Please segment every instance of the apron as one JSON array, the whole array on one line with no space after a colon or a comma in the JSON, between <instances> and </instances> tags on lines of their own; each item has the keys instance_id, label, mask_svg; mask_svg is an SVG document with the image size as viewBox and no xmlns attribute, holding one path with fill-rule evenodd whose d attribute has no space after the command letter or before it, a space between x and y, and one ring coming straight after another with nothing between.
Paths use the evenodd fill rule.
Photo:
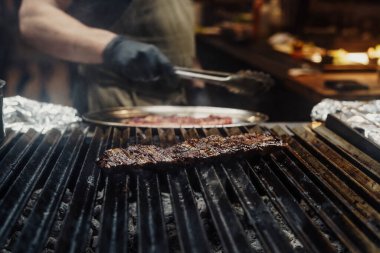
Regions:
<instances>
[{"instance_id":1,"label":"apron","mask_svg":"<svg viewBox=\"0 0 380 253\"><path fill-rule=\"evenodd\" d=\"M191 67L195 58L194 23L192 4L191 0L132 0L129 6L121 15L121 17L108 29L118 34L123 34L130 38L138 41L155 45L169 58L173 65L187 67ZM164 104L186 104L184 88L169 92L162 89L159 84L147 84L141 85L130 83L120 83L120 81L116 81L108 74L98 67L86 65L87 66L81 66L79 71L83 78L83 82L74 86L74 104L80 112L98 110L110 107L127 106L161 105Z\"/></svg>"}]
</instances>

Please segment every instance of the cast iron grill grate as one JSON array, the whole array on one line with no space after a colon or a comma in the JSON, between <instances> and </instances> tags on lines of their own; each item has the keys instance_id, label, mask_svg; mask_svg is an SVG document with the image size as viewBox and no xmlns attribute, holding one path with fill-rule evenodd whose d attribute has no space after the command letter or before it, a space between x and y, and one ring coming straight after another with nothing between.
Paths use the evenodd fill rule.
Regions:
<instances>
[{"instance_id":1,"label":"cast iron grill grate","mask_svg":"<svg viewBox=\"0 0 380 253\"><path fill-rule=\"evenodd\" d=\"M289 128L277 126L270 129L257 127L194 129L106 128L70 129L63 133L55 129L43 134L30 130L25 133L8 132L0 148L0 247L3 252L237 252L379 252L380 246L379 184L380 180L380 164L372 157L349 143L349 139L344 139L324 126L317 127L301 126ZM182 168L177 171L120 175L104 175L93 162L106 148L121 147L136 143L168 146L185 139L216 134L225 136L251 131L272 131L288 141L288 147L263 157L249 159L237 158L224 163L202 164L189 168Z\"/></svg>"}]
</instances>

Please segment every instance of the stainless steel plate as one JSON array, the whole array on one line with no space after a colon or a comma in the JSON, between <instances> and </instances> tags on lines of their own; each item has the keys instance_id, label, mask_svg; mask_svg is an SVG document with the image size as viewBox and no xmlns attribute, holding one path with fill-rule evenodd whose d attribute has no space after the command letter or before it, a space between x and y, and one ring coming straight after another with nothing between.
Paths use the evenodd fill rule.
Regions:
<instances>
[{"instance_id":1,"label":"stainless steel plate","mask_svg":"<svg viewBox=\"0 0 380 253\"><path fill-rule=\"evenodd\" d=\"M190 106L141 106L139 107L120 107L107 109L88 113L82 116L85 122L108 126L129 127L133 126L122 122L129 118L136 117L142 117L148 115L152 115L169 116L173 115L180 116L188 116L196 118L202 118L207 117L210 115L214 115L224 117L232 117L232 124L220 125L187 125L174 127L175 128L202 128L221 127L244 126L253 125L258 123L268 121L268 116L264 114L256 112L245 110L228 108L216 107ZM166 125L158 124L160 125L140 125L136 124L135 127L173 128L172 124Z\"/></svg>"}]
</instances>

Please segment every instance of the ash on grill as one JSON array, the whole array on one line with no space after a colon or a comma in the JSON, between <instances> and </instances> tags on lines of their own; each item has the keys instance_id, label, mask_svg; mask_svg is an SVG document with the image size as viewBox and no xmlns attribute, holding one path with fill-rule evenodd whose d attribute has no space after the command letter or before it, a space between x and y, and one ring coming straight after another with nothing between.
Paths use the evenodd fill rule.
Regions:
<instances>
[{"instance_id":1,"label":"ash on grill","mask_svg":"<svg viewBox=\"0 0 380 253\"><path fill-rule=\"evenodd\" d=\"M50 235L43 251L47 253L55 251L56 243L65 216L68 210L70 202L72 199L72 190L66 189L63 199L61 203ZM195 197L197 201L197 207L199 211L201 219L210 240L212 252L222 252L222 246L218 239L218 235L212 225L212 221L208 212L206 203L201 193L196 192ZM169 245L171 245L170 252L180 252L180 246L177 239L178 238L170 197L168 193L162 193L162 199L166 226L168 235ZM99 235L101 225L100 222L101 210L103 202L104 190L98 192L94 209L94 214L91 223L91 228L89 233L91 237L89 245L86 249L86 253L95 252L98 245ZM28 217L35 203L41 192L41 189L34 192L23 213L16 225L15 229L1 252L6 253L11 252L15 242L21 231L25 221ZM279 222L281 228L296 252L304 252L303 246L293 233L271 202L269 196L262 196L263 201L267 204L270 210L274 215L275 219ZM238 204L234 203L233 207L243 225L252 249L259 253L264 251L259 239L251 226L245 217L244 210ZM130 242L129 252L137 252L136 248L137 238L137 220L136 201L130 204L129 214L131 218L128 229ZM313 212L304 204L305 208L311 213L311 217L317 224L323 228L324 234L328 239L331 235L327 233L323 224ZM332 241L338 252L346 252L343 246L337 241Z\"/></svg>"}]
</instances>

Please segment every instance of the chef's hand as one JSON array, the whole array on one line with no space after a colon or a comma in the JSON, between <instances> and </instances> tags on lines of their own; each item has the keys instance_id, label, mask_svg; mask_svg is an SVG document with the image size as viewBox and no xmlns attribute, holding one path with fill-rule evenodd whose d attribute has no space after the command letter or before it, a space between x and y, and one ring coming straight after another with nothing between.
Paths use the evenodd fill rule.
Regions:
<instances>
[{"instance_id":1,"label":"chef's hand","mask_svg":"<svg viewBox=\"0 0 380 253\"><path fill-rule=\"evenodd\" d=\"M103 54L104 65L127 80L138 83L158 83L165 86L167 86L162 88L170 88L175 89L178 85L174 69L169 60L158 48L152 45L131 40L123 36L117 36L106 47Z\"/></svg>"}]
</instances>

